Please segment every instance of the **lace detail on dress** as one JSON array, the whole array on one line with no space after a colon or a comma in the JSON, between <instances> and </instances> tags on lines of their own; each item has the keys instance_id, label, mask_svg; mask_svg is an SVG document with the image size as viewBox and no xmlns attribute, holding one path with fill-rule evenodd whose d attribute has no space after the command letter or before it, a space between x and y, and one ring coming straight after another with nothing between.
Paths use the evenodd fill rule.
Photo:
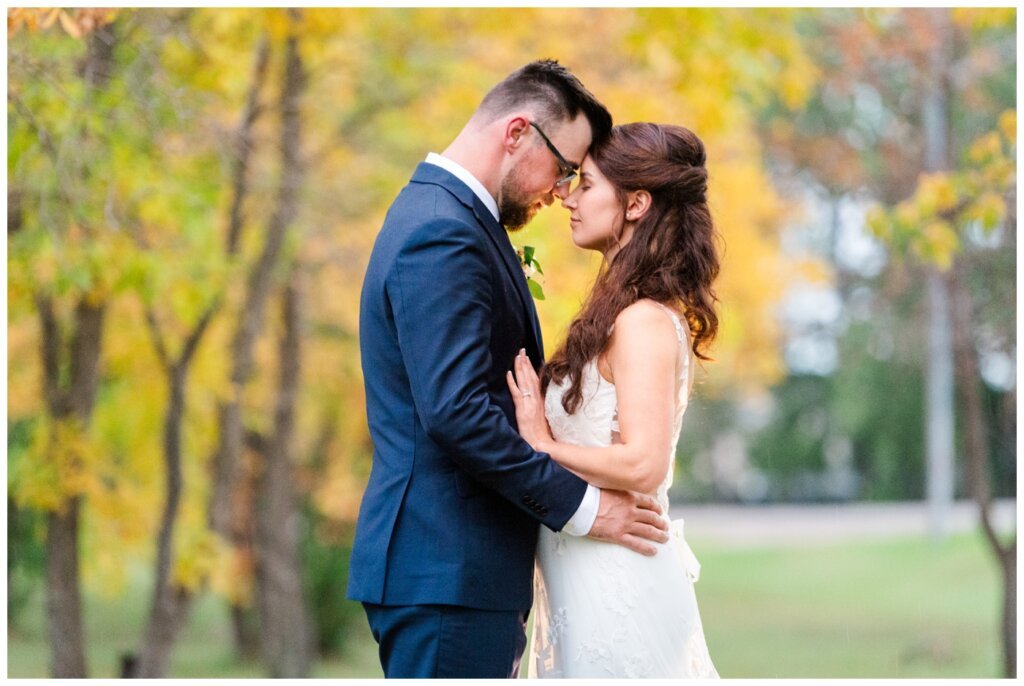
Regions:
<instances>
[{"instance_id":1,"label":"lace detail on dress","mask_svg":"<svg viewBox=\"0 0 1024 686\"><path fill-rule=\"evenodd\" d=\"M607 677L640 678L651 676L654 662L650 651L643 646L631 648L628 652L622 649L628 645L630 637L626 628L620 626L613 631L610 637L604 636L597 630L592 631L590 640L580 644L575 660L588 662L594 667L604 672Z\"/></svg>"},{"instance_id":2,"label":"lace detail on dress","mask_svg":"<svg viewBox=\"0 0 1024 686\"><path fill-rule=\"evenodd\" d=\"M682 519L671 523L671 538L654 557L646 557L616 545L540 528L535 579L535 616L529 663L532 677L718 677L707 649L693 585L700 575L700 565L684 538ZM575 414L568 415L560 403L568 383L549 385L545 408L554 439L589 447L605 447L617 440L619 431L615 385L600 376L596 358L583 368L583 402ZM690 357L688 336L681 321L670 309L662 307L674 321L680 346L677 404L673 428L673 446L678 439L689 390ZM675 451L673 447L666 475L656 494L664 512L668 512L667 492L672 482Z\"/></svg>"}]
</instances>

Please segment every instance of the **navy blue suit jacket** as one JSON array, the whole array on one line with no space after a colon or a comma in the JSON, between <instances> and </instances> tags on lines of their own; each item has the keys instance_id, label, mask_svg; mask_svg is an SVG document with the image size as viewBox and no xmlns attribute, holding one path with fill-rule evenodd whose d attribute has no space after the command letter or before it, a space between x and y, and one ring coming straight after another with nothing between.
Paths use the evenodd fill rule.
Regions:
<instances>
[{"instance_id":1,"label":"navy blue suit jacket","mask_svg":"<svg viewBox=\"0 0 1024 686\"><path fill-rule=\"evenodd\" d=\"M521 266L506 233L471 189L447 170L423 162L391 206L373 249L362 289L359 332L369 428L374 445L372 470L360 510L350 565L348 598L383 605L450 604L489 610L525 610L531 606L534 556L539 523L559 531L578 509L587 484L526 443L517 433L513 403L504 377L521 347L538 366L544 356L539 325Z\"/></svg>"}]
</instances>

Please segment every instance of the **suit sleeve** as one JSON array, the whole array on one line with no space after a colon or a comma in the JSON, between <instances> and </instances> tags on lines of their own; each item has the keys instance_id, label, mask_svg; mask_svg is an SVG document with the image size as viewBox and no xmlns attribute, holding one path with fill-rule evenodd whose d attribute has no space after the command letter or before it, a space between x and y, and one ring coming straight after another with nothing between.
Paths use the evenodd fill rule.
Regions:
<instances>
[{"instance_id":1,"label":"suit sleeve","mask_svg":"<svg viewBox=\"0 0 1024 686\"><path fill-rule=\"evenodd\" d=\"M478 227L450 219L437 219L426 222L414 232L401 251L387 279L387 289L392 305L399 344L410 382L415 409L426 434L472 477L557 532L577 510L588 484L556 463L547 454L534 451L509 422L502 410L491 402L487 389L487 375L492 366L489 337L492 324L492 267L481 241L487 240Z\"/></svg>"}]
</instances>

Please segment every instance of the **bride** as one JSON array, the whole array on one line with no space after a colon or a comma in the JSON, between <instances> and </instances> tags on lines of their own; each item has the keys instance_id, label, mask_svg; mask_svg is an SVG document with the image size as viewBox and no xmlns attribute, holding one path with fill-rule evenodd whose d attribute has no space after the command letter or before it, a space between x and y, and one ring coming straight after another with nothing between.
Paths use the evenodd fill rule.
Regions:
<instances>
[{"instance_id":1,"label":"bride","mask_svg":"<svg viewBox=\"0 0 1024 686\"><path fill-rule=\"evenodd\" d=\"M634 123L615 127L607 143L591 151L582 164L579 184L562 203L571 213L572 240L579 247L603 252L606 264L582 310L570 326L567 339L538 377L522 351L508 376L521 435L536 448L598 487L655 494L665 514L668 510L667 492L672 480L674 452L693 379L693 358L708 359L705 354L718 328L712 284L719 270L714 228L706 201L705 149L698 136L679 126ZM530 656L531 677L718 677L707 650L693 586L700 567L684 539L681 519L672 525L673 537L651 558L610 543L540 529L535 582L535 621Z\"/></svg>"}]
</instances>

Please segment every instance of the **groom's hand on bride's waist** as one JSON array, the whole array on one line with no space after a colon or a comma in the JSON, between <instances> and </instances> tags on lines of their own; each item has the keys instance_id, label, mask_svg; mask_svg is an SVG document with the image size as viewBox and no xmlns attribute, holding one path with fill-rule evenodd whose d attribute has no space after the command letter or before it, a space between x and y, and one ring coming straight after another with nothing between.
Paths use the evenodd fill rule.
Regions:
<instances>
[{"instance_id":1,"label":"groom's hand on bride's waist","mask_svg":"<svg viewBox=\"0 0 1024 686\"><path fill-rule=\"evenodd\" d=\"M643 555L654 556L658 550L652 543L666 543L669 539L669 524L661 515L661 508L654 496L632 492L601 489L598 513L588 537L619 544Z\"/></svg>"}]
</instances>

